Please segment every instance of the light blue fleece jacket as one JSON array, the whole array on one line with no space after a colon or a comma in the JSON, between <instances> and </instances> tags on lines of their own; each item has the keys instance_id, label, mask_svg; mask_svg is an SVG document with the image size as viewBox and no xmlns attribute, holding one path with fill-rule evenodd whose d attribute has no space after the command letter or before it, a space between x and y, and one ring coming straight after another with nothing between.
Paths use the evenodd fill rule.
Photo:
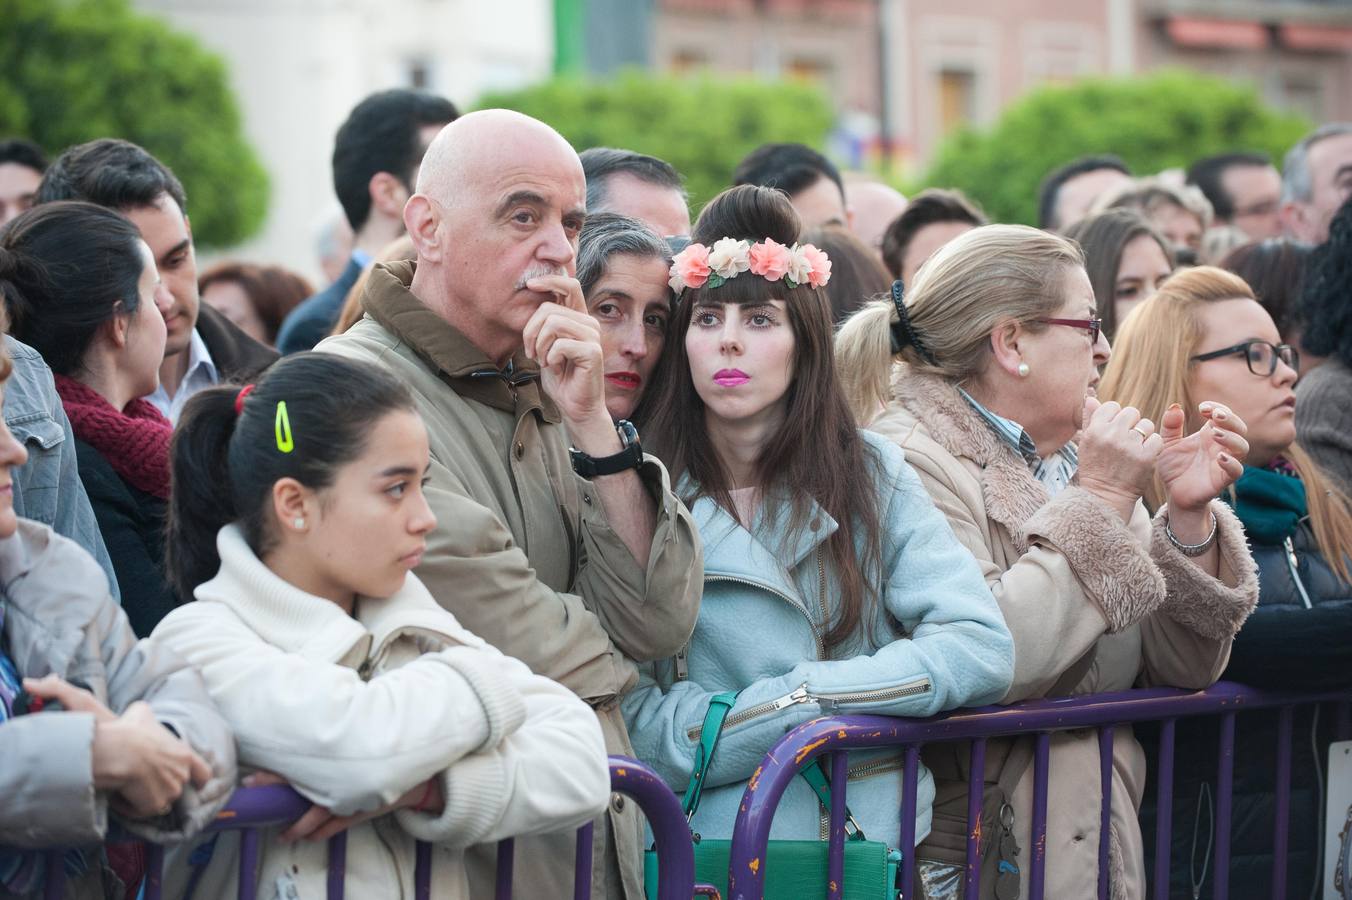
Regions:
<instances>
[{"instance_id":1,"label":"light blue fleece jacket","mask_svg":"<svg viewBox=\"0 0 1352 900\"><path fill-rule=\"evenodd\" d=\"M653 766L679 795L688 784L697 738L690 733L701 725L713 694L739 690L714 759L692 827L704 837L729 838L747 780L770 748L790 729L819 715L859 713L922 717L959 707L994 703L1008 690L1013 674L1013 641L975 560L961 545L895 444L863 431L866 448L876 456L886 609L905 629L901 638L876 613L851 643L824 659L819 649L825 616L820 607L819 549L838 524L815 505L799 535L786 535L787 509L771 522L761 511L749 532L706 496L690 506L705 547L705 585L701 611L687 651L687 679L677 681L674 659L641 666L641 684L624 698L623 709L636 755ZM851 777L847 803L868 837L895 847L899 840L902 776L899 751L851 753L850 769L870 768ZM770 832L774 839L818 839L821 835L820 806L805 782L795 778L782 801ZM928 835L934 791L932 776L922 766L918 785L916 840ZM826 567L827 603L834 610L838 583ZM806 689L777 711L770 704L801 689ZM693 493L687 483L677 488L682 497Z\"/></svg>"}]
</instances>

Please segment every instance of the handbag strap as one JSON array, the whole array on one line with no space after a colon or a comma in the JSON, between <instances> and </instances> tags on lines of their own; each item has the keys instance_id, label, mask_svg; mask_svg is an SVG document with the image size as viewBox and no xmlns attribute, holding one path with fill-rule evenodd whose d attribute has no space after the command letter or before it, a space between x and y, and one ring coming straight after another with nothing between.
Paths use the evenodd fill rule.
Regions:
<instances>
[{"instance_id":1,"label":"handbag strap","mask_svg":"<svg viewBox=\"0 0 1352 900\"><path fill-rule=\"evenodd\" d=\"M694 763L689 781L682 803L687 822L691 821L698 807L703 788L725 721L737 698L737 692L722 692L711 697L705 716L700 740L695 749ZM805 780L816 796L823 810L829 812L831 808L831 788L825 774L816 762L812 762L799 771L799 775ZM846 807L846 830L851 841L866 841L865 833Z\"/></svg>"},{"instance_id":2,"label":"handbag strap","mask_svg":"<svg viewBox=\"0 0 1352 900\"><path fill-rule=\"evenodd\" d=\"M694 762L689 783L684 796L682 805L688 822L692 820L698 806L704 783L727 715L736 702L737 692L722 692L711 697L704 721L700 741L695 750Z\"/></svg>"}]
</instances>

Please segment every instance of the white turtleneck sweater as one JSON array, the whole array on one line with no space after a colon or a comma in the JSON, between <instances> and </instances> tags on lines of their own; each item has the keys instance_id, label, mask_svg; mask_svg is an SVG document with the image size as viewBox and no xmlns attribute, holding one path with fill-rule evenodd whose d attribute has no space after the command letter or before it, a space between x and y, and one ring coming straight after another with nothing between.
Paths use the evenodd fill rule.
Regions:
<instances>
[{"instance_id":1,"label":"white turtleneck sweater","mask_svg":"<svg viewBox=\"0 0 1352 900\"><path fill-rule=\"evenodd\" d=\"M196 600L171 612L149 638L178 652L201 671L209 693L236 734L241 770L262 769L284 776L302 795L342 816L386 805L433 775L440 775L446 804L439 816L403 810L351 829L348 840L348 896L412 896L415 839L435 842L433 897L468 897L460 849L509 836L572 829L600 814L609 798L609 778L602 735L594 713L569 691L501 653L461 627L411 573L393 597L359 599L351 617L335 604L296 588L266 568L232 524L219 533L220 574L195 590ZM324 897L326 855L323 843L279 844L265 842L259 896ZM232 838L221 839L194 897L234 897L237 868ZM186 876L187 848L171 855L165 881L171 895Z\"/></svg>"}]
</instances>

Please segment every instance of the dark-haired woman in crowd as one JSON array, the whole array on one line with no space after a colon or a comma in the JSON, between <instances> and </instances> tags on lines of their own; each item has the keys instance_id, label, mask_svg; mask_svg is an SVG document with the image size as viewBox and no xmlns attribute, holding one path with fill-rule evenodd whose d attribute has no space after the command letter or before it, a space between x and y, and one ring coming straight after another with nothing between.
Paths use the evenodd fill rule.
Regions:
<instances>
[{"instance_id":1,"label":"dark-haired woman in crowd","mask_svg":"<svg viewBox=\"0 0 1352 900\"><path fill-rule=\"evenodd\" d=\"M1264 688L1305 692L1352 686L1352 518L1347 499L1297 442L1295 390L1299 356L1242 278L1217 268L1201 267L1178 272L1123 327L1099 389L1102 398L1138 408L1147 417L1160 418L1173 402L1190 411L1191 427L1201 426L1196 403L1204 398L1226 405L1248 424L1249 451L1241 477L1223 493L1243 524L1259 569L1259 605L1237 636L1224 678ZM1273 896L1271 824L1275 810L1276 713L1242 717L1236 751L1235 808L1246 812L1236 819L1231 861L1231 898ZM1214 718L1179 723L1175 764L1173 827L1173 897L1187 893L1189 871L1205 886L1213 841L1217 726ZM1306 897L1319 879L1320 789L1315 772L1326 754L1327 735L1311 747L1312 715L1308 707L1299 714L1294 738L1287 896ZM1165 499L1158 481L1146 490L1147 505L1156 509Z\"/></svg>"},{"instance_id":2,"label":"dark-haired woman in crowd","mask_svg":"<svg viewBox=\"0 0 1352 900\"><path fill-rule=\"evenodd\" d=\"M641 221L611 212L589 215L579 237L577 273L589 314L599 322L604 359L606 406L613 420L631 420L649 387L663 350L671 312L671 289L668 284L670 257L667 243Z\"/></svg>"},{"instance_id":3,"label":"dark-haired woman in crowd","mask_svg":"<svg viewBox=\"0 0 1352 900\"><path fill-rule=\"evenodd\" d=\"M1174 257L1166 241L1139 212L1133 209L1113 208L1084 219L1068 228L1064 235L1080 244L1085 260L1085 266L1094 294L1103 332L1111 341L1121 323L1132 310L1155 291L1174 269Z\"/></svg>"},{"instance_id":4,"label":"dark-haired woman in crowd","mask_svg":"<svg viewBox=\"0 0 1352 900\"><path fill-rule=\"evenodd\" d=\"M702 211L688 247L674 259L671 276L680 294L646 435L669 466L704 541L705 583L701 614L680 665L659 662L623 703L637 755L652 763L678 792L687 785L710 699L721 692L737 691L692 827L704 836L729 837L746 781L786 729L829 711L916 716L992 701L1006 690L1013 661L1008 631L972 557L960 545L895 447L857 430L833 370L831 311L823 291L830 262L813 245L799 244L800 220L781 191L744 185L719 194ZM857 754L848 801L855 817L873 839L890 843L898 839L902 757L894 750ZM819 840L822 810L812 789L800 781L789 787L772 825L774 837ZM917 798L917 838L928 833L934 782L922 771Z\"/></svg>"},{"instance_id":5,"label":"dark-haired woman in crowd","mask_svg":"<svg viewBox=\"0 0 1352 900\"><path fill-rule=\"evenodd\" d=\"M898 444L963 543L977 556L1015 639L1015 676L1004 702L1151 686L1206 687L1218 679L1234 636L1256 600L1257 586L1242 527L1230 510L1213 498L1238 477L1247 447L1240 418L1202 394L1196 415L1204 424L1189 433L1180 409L1150 420L1135 409L1094 400L1099 368L1110 356L1080 250L1063 237L1021 226L991 225L961 235L929 258L907 295L869 304L843 326L837 341L841 371L856 411L874 430ZM1102 792L1098 743L1092 733L1064 732L1052 735L1046 843L1035 850L1031 843L1033 769L1028 739L990 741L986 751L985 800L988 857L1017 866L1026 893L1031 852L1046 853L1047 897L1092 897L1098 882ZM1144 897L1142 836L1136 816L1147 766L1138 745L1125 726L1114 734L1108 878L1114 899ZM960 847L967 831L967 750L951 744L926 748L925 759L941 782L936 818ZM917 852L934 881L961 885L964 859L944 855L937 841ZM1169 503L1151 520L1139 498L1158 473ZM982 877L982 897L997 897L996 878ZM1015 857L1003 834L1009 827L1022 854Z\"/></svg>"},{"instance_id":6,"label":"dark-haired woman in crowd","mask_svg":"<svg viewBox=\"0 0 1352 900\"><path fill-rule=\"evenodd\" d=\"M54 372L56 386L75 435L79 471L114 567L123 605L137 634L144 637L177 601L163 573L165 511L169 492L168 448L173 427L144 397L156 389L167 335L163 315L173 301L161 282L150 251L134 225L112 210L82 202L62 201L39 205L13 221L0 238L0 246L12 259L3 294L15 337L39 351Z\"/></svg>"},{"instance_id":7,"label":"dark-haired woman in crowd","mask_svg":"<svg viewBox=\"0 0 1352 900\"><path fill-rule=\"evenodd\" d=\"M197 598L175 610L156 627L151 643L175 650L200 670L212 697L236 733L241 765L287 782L315 804L297 823L264 836L260 878L279 897L321 897L327 874L325 837L347 829L346 891L356 897L414 896L415 840L433 842L431 896L469 898L462 849L508 836L574 828L602 811L610 791L604 746L595 715L574 695L464 630L413 575L435 522L421 489L430 463L427 433L408 390L389 374L366 364L315 352L283 358L254 387L206 389L188 401L174 439L169 571L180 594ZM200 854L183 847L171 860L172 896L190 881L199 899L235 897L239 835L230 833Z\"/></svg>"},{"instance_id":8,"label":"dark-haired woman in crowd","mask_svg":"<svg viewBox=\"0 0 1352 900\"><path fill-rule=\"evenodd\" d=\"M807 231L803 236L803 240L820 248L830 259L830 280L825 289L832 311L832 322L837 325L842 322L866 301L887 291L892 280L877 254L845 227L836 225L826 225Z\"/></svg>"},{"instance_id":9,"label":"dark-haired woman in crowd","mask_svg":"<svg viewBox=\"0 0 1352 900\"><path fill-rule=\"evenodd\" d=\"M1298 359L1301 375L1313 369L1321 360L1303 351L1299 303L1313 248L1309 244L1288 238L1275 238L1257 242L1248 242L1230 251L1218 265L1242 278L1251 289L1254 297L1272 319L1283 342L1301 350Z\"/></svg>"},{"instance_id":10,"label":"dark-haired woman in crowd","mask_svg":"<svg viewBox=\"0 0 1352 900\"><path fill-rule=\"evenodd\" d=\"M237 262L223 262L213 267L199 278L199 290L202 302L210 306L255 340L269 347L274 346L282 323L291 311L315 291L303 277L280 266L263 266Z\"/></svg>"},{"instance_id":11,"label":"dark-haired woman in crowd","mask_svg":"<svg viewBox=\"0 0 1352 900\"><path fill-rule=\"evenodd\" d=\"M1300 319L1304 324L1303 346L1311 355L1328 358L1303 377L1297 389L1296 427L1302 444L1325 471L1333 477L1345 493L1352 497L1352 405L1347 401L1352 395L1352 199L1343 204L1331 222L1328 240L1313 251L1299 303Z\"/></svg>"}]
</instances>

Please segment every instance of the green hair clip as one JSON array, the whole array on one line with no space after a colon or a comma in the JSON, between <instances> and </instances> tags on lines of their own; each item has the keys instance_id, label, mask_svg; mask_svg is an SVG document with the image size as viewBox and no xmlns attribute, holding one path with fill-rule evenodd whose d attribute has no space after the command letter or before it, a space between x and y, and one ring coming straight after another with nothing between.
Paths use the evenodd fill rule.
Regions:
<instances>
[{"instance_id":1,"label":"green hair clip","mask_svg":"<svg viewBox=\"0 0 1352 900\"><path fill-rule=\"evenodd\" d=\"M294 443L285 401L278 401L277 406L275 424L275 433L277 449L283 453L291 453L294 449Z\"/></svg>"}]
</instances>

